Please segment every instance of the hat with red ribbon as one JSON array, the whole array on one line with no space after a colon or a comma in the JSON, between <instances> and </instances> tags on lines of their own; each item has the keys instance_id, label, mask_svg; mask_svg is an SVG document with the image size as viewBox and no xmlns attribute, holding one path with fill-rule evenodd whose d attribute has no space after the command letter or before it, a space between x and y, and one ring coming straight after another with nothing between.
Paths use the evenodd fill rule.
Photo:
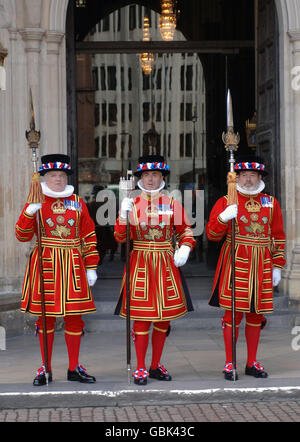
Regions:
<instances>
[{"instance_id":1,"label":"hat with red ribbon","mask_svg":"<svg viewBox=\"0 0 300 442\"><path fill-rule=\"evenodd\" d=\"M148 156L143 156L139 158L136 172L133 174L138 177L142 176L142 172L157 171L161 172L163 176L167 176L170 172L170 167L165 163L164 158L163 156L157 155L146 155Z\"/></svg>"},{"instance_id":2,"label":"hat with red ribbon","mask_svg":"<svg viewBox=\"0 0 300 442\"><path fill-rule=\"evenodd\" d=\"M236 162L234 166L234 170L238 173L244 171L253 171L258 173L264 176L268 174L265 170L265 165L263 160L261 157L245 156L244 158L240 157Z\"/></svg>"}]
</instances>

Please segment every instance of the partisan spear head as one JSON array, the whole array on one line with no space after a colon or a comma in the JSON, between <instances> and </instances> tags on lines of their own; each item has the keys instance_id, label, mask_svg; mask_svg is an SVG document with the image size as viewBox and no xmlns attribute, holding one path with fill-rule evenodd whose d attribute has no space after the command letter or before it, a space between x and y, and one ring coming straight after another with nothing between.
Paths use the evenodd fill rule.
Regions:
<instances>
[{"instance_id":1,"label":"partisan spear head","mask_svg":"<svg viewBox=\"0 0 300 442\"><path fill-rule=\"evenodd\" d=\"M240 139L239 133L234 133L233 113L232 102L230 90L228 90L227 97L227 132L222 134L222 138L225 145L225 149L230 153L229 163L230 167L230 170L227 176L228 192L227 204L229 205L238 203L236 186L237 182L237 176L234 170L234 162L235 164L234 152L238 150L238 146Z\"/></svg>"},{"instance_id":2,"label":"partisan spear head","mask_svg":"<svg viewBox=\"0 0 300 442\"><path fill-rule=\"evenodd\" d=\"M32 90L30 88L30 109L31 115L30 126L30 130L25 133L28 141L28 145L33 151L33 153L35 149L38 149L41 136L41 133L35 129L35 115L34 111L32 94Z\"/></svg>"},{"instance_id":3,"label":"partisan spear head","mask_svg":"<svg viewBox=\"0 0 300 442\"><path fill-rule=\"evenodd\" d=\"M227 97L227 130L229 130L229 128L234 128L233 117L232 100L230 91L228 88Z\"/></svg>"},{"instance_id":4,"label":"partisan spear head","mask_svg":"<svg viewBox=\"0 0 300 442\"><path fill-rule=\"evenodd\" d=\"M240 137L239 133L235 133L234 130L233 115L232 100L230 90L228 90L227 97L227 133L224 132L222 136L223 141L225 145L226 150L229 151L233 152L238 150L238 145L240 141Z\"/></svg>"}]
</instances>

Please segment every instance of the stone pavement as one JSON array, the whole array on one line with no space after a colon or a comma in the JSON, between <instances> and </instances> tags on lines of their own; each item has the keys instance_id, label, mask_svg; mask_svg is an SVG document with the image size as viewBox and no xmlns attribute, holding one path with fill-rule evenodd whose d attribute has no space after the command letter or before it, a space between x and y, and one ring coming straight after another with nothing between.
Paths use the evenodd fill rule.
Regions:
<instances>
[{"instance_id":1,"label":"stone pavement","mask_svg":"<svg viewBox=\"0 0 300 442\"><path fill-rule=\"evenodd\" d=\"M118 295L119 280L99 280L94 291L97 307L109 310L97 320L89 319L98 314L85 316L87 330L82 340L80 362L98 379L95 384L88 385L66 381L67 355L63 331L59 326L55 336L52 367L54 381L47 387L32 387L34 372L40 365L40 355L38 342L29 325L24 335L7 338L5 351L0 351L0 421L43 421L146 422L150 420L159 422L236 421L300 421L300 327L295 325L295 312L282 311L282 315L268 315L268 325L262 332L258 355L258 360L263 363L269 374L268 379L257 379L243 375L246 358L246 349L242 323L237 349L237 359L239 380L235 383L224 380L222 373L224 362L224 351L221 324L221 310L207 307L207 300L199 292L201 286L205 287L205 297L208 298L207 289L210 283L204 283L202 279L192 278L188 281L197 311L189 313L184 319L173 322L171 332L167 340L162 360L172 374L173 380L165 383L150 379L147 386L140 387L128 382L126 355L125 320L112 316L109 306L114 305ZM135 369L135 352L132 344L132 368ZM149 364L151 355L151 343L146 357ZM105 323L98 327L92 321ZM203 307L202 318L200 311Z\"/></svg>"},{"instance_id":2,"label":"stone pavement","mask_svg":"<svg viewBox=\"0 0 300 442\"><path fill-rule=\"evenodd\" d=\"M141 429L152 436L157 435L159 426L162 432L169 428L175 430L174 422L181 433L185 427L187 436L197 436L198 427L194 428L191 423L210 422L300 422L300 401L270 401L227 403L218 403L159 405L108 407L56 408L12 409L0 410L0 422L94 422L111 423L103 427L104 433L112 430L112 423L119 423L118 428L135 428L131 423L142 423ZM157 425L144 425L154 421Z\"/></svg>"}]
</instances>

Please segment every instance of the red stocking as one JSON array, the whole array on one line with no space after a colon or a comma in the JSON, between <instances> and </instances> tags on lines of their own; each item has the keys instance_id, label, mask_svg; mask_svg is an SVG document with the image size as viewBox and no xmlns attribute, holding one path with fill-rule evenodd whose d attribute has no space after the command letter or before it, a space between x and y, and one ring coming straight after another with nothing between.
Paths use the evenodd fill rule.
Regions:
<instances>
[{"instance_id":1,"label":"red stocking","mask_svg":"<svg viewBox=\"0 0 300 442\"><path fill-rule=\"evenodd\" d=\"M84 323L81 319L81 315L71 315L65 317L65 340L67 347L69 359L69 370L73 372L79 363L79 356L81 340L82 332Z\"/></svg>"},{"instance_id":2,"label":"red stocking","mask_svg":"<svg viewBox=\"0 0 300 442\"><path fill-rule=\"evenodd\" d=\"M232 363L232 327L231 323L232 323L231 311L226 311L223 320L223 333L225 349L226 360L225 363L226 364L230 362ZM236 312L236 326L235 331L236 341L237 343L239 332L239 325L242 319L243 315L244 314L240 312Z\"/></svg>"},{"instance_id":3,"label":"red stocking","mask_svg":"<svg viewBox=\"0 0 300 442\"><path fill-rule=\"evenodd\" d=\"M170 321L166 321L168 322L155 322L153 327L152 338L152 354L151 369L156 369L158 364L160 363L160 361L164 346L166 338L166 335L169 327Z\"/></svg>"},{"instance_id":4,"label":"red stocking","mask_svg":"<svg viewBox=\"0 0 300 442\"><path fill-rule=\"evenodd\" d=\"M70 371L74 371L77 366L78 364L79 366L79 354L81 341L81 337L82 333L81 332L77 335L73 334L69 334L66 330L65 335L65 339L67 347L69 359L69 369Z\"/></svg>"},{"instance_id":5,"label":"red stocking","mask_svg":"<svg viewBox=\"0 0 300 442\"><path fill-rule=\"evenodd\" d=\"M254 325L246 323L245 329L245 333L247 345L247 353L248 351L247 364L250 368L256 360L256 357L259 340L260 337L261 325Z\"/></svg>"},{"instance_id":6,"label":"red stocking","mask_svg":"<svg viewBox=\"0 0 300 442\"><path fill-rule=\"evenodd\" d=\"M141 369L142 368L146 369L145 360L146 354L148 346L149 340L149 330L151 323L152 322L144 321L134 321L133 330L134 328L135 340L135 346L137 361L137 370Z\"/></svg>"}]
</instances>

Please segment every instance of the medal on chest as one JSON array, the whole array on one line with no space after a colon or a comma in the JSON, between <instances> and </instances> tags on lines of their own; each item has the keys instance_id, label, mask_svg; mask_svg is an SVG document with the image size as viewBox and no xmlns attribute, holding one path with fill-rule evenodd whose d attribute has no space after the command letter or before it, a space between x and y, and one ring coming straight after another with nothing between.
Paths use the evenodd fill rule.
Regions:
<instances>
[{"instance_id":1,"label":"medal on chest","mask_svg":"<svg viewBox=\"0 0 300 442\"><path fill-rule=\"evenodd\" d=\"M62 238L66 238L71 235L71 231L70 226L71 228L75 224L75 220L73 218L69 218L67 214L67 210L81 210L81 204L74 201L57 199L51 206L51 210L53 214L51 217L47 218L46 222L51 229L50 232L52 236Z\"/></svg>"},{"instance_id":2,"label":"medal on chest","mask_svg":"<svg viewBox=\"0 0 300 442\"><path fill-rule=\"evenodd\" d=\"M266 203L270 204L262 198L261 199L262 204L251 196L250 195L250 199L245 202L245 208L248 212L249 216L241 215L243 216L239 219L245 224L244 228L246 232L257 235L263 234L265 230L265 226L268 222L268 216L263 216L260 224L260 218L259 214L261 213L263 207L266 207ZM251 223L247 225L249 221ZM247 218L250 217L250 220Z\"/></svg>"},{"instance_id":3,"label":"medal on chest","mask_svg":"<svg viewBox=\"0 0 300 442\"><path fill-rule=\"evenodd\" d=\"M163 236L163 230L166 224L162 222L157 225L148 225L144 222L141 222L140 226L143 233L143 238L147 240L154 241L162 238Z\"/></svg>"},{"instance_id":4,"label":"medal on chest","mask_svg":"<svg viewBox=\"0 0 300 442\"><path fill-rule=\"evenodd\" d=\"M265 197L261 197L261 201L262 207L266 207L273 208L273 201L272 197L268 196L263 196Z\"/></svg>"}]
</instances>

